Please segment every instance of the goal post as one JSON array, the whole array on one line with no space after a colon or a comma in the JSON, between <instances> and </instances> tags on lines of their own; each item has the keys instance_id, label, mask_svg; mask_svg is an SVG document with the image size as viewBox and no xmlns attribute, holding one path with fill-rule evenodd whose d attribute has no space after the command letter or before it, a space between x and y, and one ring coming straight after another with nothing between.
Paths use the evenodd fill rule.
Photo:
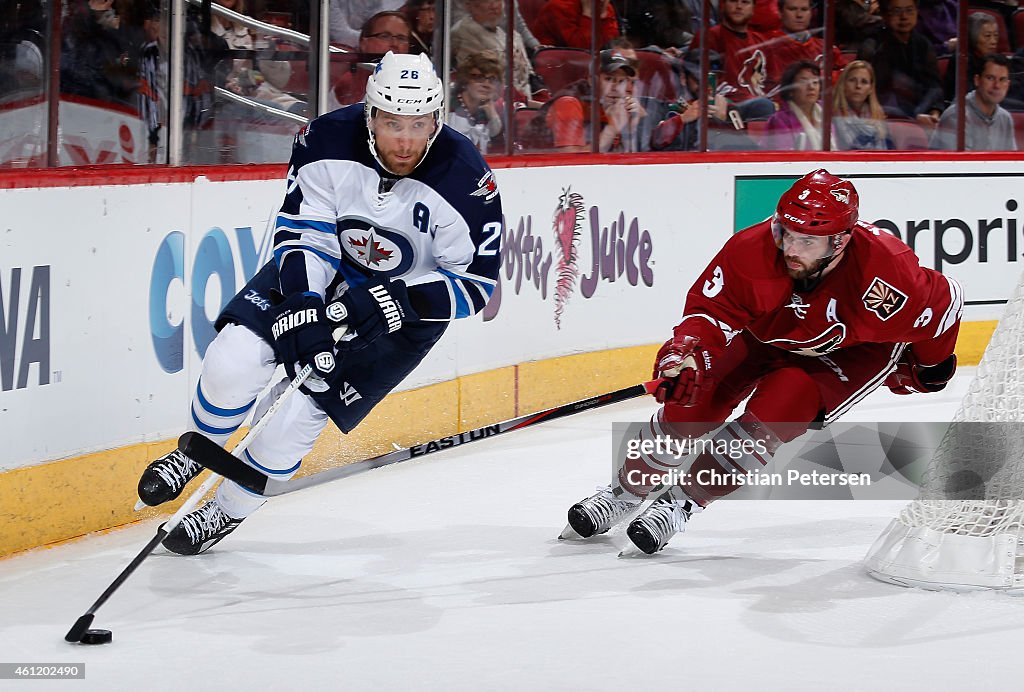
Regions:
<instances>
[{"instance_id":1,"label":"goal post","mask_svg":"<svg viewBox=\"0 0 1024 692\"><path fill-rule=\"evenodd\" d=\"M1024 280L1022 276L993 334L966 395L924 475L918 498L906 506L872 545L864 562L871 576L890 583L929 589L960 591L994 589L1024 595Z\"/></svg>"}]
</instances>

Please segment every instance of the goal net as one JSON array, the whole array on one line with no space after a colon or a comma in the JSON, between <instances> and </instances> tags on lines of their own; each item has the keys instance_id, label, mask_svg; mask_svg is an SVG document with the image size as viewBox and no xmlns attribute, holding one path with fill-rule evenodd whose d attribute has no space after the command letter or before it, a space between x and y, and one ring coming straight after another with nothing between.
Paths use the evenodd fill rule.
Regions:
<instances>
[{"instance_id":1,"label":"goal net","mask_svg":"<svg viewBox=\"0 0 1024 692\"><path fill-rule=\"evenodd\" d=\"M1022 277L996 329L962 403L923 476L920 497L905 507L873 544L865 561L868 572L877 579L905 586L954 590L995 589L1024 593L1024 376L1024 281Z\"/></svg>"}]
</instances>

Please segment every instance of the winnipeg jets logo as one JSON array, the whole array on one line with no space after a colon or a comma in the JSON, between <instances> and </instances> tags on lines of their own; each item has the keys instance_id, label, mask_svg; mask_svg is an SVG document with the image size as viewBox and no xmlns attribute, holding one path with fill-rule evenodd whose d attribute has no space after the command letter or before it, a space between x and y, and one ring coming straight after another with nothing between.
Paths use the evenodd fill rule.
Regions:
<instances>
[{"instance_id":1,"label":"winnipeg jets logo","mask_svg":"<svg viewBox=\"0 0 1024 692\"><path fill-rule=\"evenodd\" d=\"M497 186L494 177L493 172L489 171L477 181L477 189L471 193L471 196L483 197L485 202L489 202L497 196L498 192Z\"/></svg>"},{"instance_id":2,"label":"winnipeg jets logo","mask_svg":"<svg viewBox=\"0 0 1024 692\"><path fill-rule=\"evenodd\" d=\"M848 189L840 188L836 189L830 190L830 194L838 201L844 204L849 204L850 198L850 192Z\"/></svg>"},{"instance_id":3,"label":"winnipeg jets logo","mask_svg":"<svg viewBox=\"0 0 1024 692\"><path fill-rule=\"evenodd\" d=\"M795 293L793 293L791 297L791 303L785 306L787 308L793 309L796 317L800 319L805 319L810 304L803 302L802 297Z\"/></svg>"},{"instance_id":4,"label":"winnipeg jets logo","mask_svg":"<svg viewBox=\"0 0 1024 692\"><path fill-rule=\"evenodd\" d=\"M361 237L355 236L350 236L347 240L350 250L354 255L358 259L367 266L372 267L379 267L382 262L388 260L394 252L385 248L378 240L371 230L368 234Z\"/></svg>"},{"instance_id":5,"label":"winnipeg jets logo","mask_svg":"<svg viewBox=\"0 0 1024 692\"><path fill-rule=\"evenodd\" d=\"M907 302L908 296L876 276L862 297L863 304L870 311L876 314L881 320L886 321L899 311Z\"/></svg>"}]
</instances>

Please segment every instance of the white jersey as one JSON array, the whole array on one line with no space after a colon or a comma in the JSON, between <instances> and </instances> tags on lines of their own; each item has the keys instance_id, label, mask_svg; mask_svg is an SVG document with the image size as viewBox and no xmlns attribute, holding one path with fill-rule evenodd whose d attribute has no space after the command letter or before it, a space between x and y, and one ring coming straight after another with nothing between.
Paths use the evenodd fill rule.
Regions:
<instances>
[{"instance_id":1,"label":"white jersey","mask_svg":"<svg viewBox=\"0 0 1024 692\"><path fill-rule=\"evenodd\" d=\"M357 285L376 275L403 280L420 319L447 320L468 316L481 310L495 288L499 266L502 220L500 200L492 173L471 142L444 126L423 162L408 176L395 179L381 169L370 153L362 103L318 117L297 135L288 172L288 191L276 224L274 257L280 271L282 293L313 292L328 299L339 282Z\"/></svg>"}]
</instances>

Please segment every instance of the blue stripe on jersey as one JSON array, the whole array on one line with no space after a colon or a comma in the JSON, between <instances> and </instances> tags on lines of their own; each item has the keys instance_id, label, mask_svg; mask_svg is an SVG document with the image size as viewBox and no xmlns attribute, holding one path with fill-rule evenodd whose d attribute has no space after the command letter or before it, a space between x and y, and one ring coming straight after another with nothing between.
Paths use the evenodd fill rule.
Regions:
<instances>
[{"instance_id":1,"label":"blue stripe on jersey","mask_svg":"<svg viewBox=\"0 0 1024 692\"><path fill-rule=\"evenodd\" d=\"M193 405L191 408L191 414L194 422L199 429L203 432L212 435L229 435L238 429L239 425L236 425L225 428L219 428L208 425L199 419Z\"/></svg>"},{"instance_id":2,"label":"blue stripe on jersey","mask_svg":"<svg viewBox=\"0 0 1024 692\"><path fill-rule=\"evenodd\" d=\"M447 272L443 270L439 270L447 279L450 284L455 303L454 319L462 318L470 316L471 312L462 287L462 280L452 276Z\"/></svg>"},{"instance_id":3,"label":"blue stripe on jersey","mask_svg":"<svg viewBox=\"0 0 1024 692\"><path fill-rule=\"evenodd\" d=\"M308 252L317 256L324 260L336 270L340 268L341 264L340 260L322 251L312 247L304 245L290 245L276 248L275 247L274 254L275 262L281 267L283 254L293 251L297 251Z\"/></svg>"},{"instance_id":4,"label":"blue stripe on jersey","mask_svg":"<svg viewBox=\"0 0 1024 692\"><path fill-rule=\"evenodd\" d=\"M285 475L295 473L298 469L301 463L301 460L289 469L283 470L277 470L268 468L258 463L246 448L243 452L247 462L259 470L269 475Z\"/></svg>"},{"instance_id":5,"label":"blue stripe on jersey","mask_svg":"<svg viewBox=\"0 0 1024 692\"><path fill-rule=\"evenodd\" d=\"M210 403L205 397L202 392L201 385L201 377L196 388L197 397L203 409L208 412L223 417L233 417L247 412L255 402L255 398L247 404L241 407L233 409L228 409L215 406Z\"/></svg>"},{"instance_id":6,"label":"blue stripe on jersey","mask_svg":"<svg viewBox=\"0 0 1024 692\"><path fill-rule=\"evenodd\" d=\"M332 234L336 233L336 224L332 222L314 220L310 219L296 219L279 215L276 222L277 228L288 228L301 231L308 230Z\"/></svg>"}]
</instances>

